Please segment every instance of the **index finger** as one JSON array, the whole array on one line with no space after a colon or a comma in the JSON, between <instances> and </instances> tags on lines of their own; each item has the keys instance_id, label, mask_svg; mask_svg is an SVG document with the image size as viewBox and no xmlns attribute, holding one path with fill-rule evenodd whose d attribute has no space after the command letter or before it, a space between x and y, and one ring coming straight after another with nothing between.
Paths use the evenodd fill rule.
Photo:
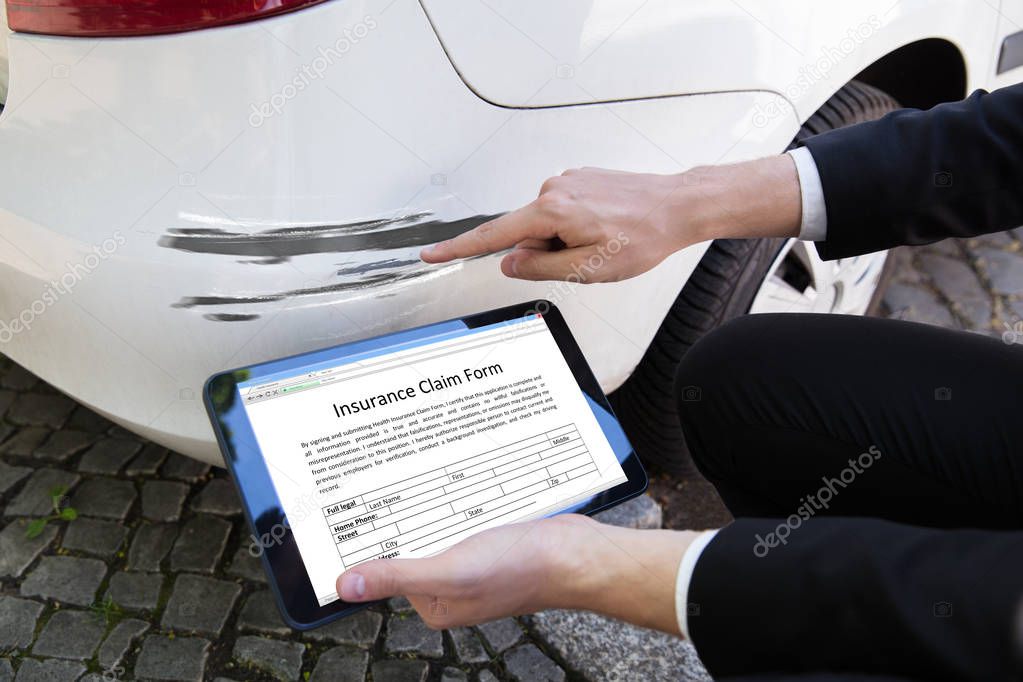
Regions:
<instances>
[{"instance_id":1,"label":"index finger","mask_svg":"<svg viewBox=\"0 0 1023 682\"><path fill-rule=\"evenodd\" d=\"M533 202L521 208L482 224L471 230L449 240L443 241L423 249L420 254L421 259L428 263L437 263L495 252L510 248L527 239L550 239L557 235L554 225L543 218Z\"/></svg>"}]
</instances>

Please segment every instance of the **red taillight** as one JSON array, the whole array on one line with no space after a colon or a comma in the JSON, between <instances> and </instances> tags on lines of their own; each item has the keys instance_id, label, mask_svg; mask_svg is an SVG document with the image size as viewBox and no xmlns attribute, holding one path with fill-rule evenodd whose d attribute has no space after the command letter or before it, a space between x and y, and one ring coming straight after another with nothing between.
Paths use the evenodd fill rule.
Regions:
<instances>
[{"instance_id":1,"label":"red taillight","mask_svg":"<svg viewBox=\"0 0 1023 682\"><path fill-rule=\"evenodd\" d=\"M324 1L320 0L6 0L8 25L14 31L67 36L136 36L178 32L247 21L287 12Z\"/></svg>"}]
</instances>

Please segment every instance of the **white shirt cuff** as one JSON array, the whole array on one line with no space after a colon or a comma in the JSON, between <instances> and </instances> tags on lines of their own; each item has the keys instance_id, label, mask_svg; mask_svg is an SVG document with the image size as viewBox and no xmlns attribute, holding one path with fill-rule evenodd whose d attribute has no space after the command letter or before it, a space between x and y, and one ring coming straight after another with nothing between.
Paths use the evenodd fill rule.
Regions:
<instances>
[{"instance_id":1,"label":"white shirt cuff","mask_svg":"<svg viewBox=\"0 0 1023 682\"><path fill-rule=\"evenodd\" d=\"M820 242L826 240L827 226L826 206L823 189L818 169L810 151L805 146L788 151L795 163L801 190L802 216L799 236L800 240Z\"/></svg>"},{"instance_id":2,"label":"white shirt cuff","mask_svg":"<svg viewBox=\"0 0 1023 682\"><path fill-rule=\"evenodd\" d=\"M706 531L697 536L686 550L681 560L676 580L675 600L676 618L681 632L684 638L689 639L688 616L691 605L695 616L699 608L698 604L690 605L688 597L690 582L698 560L704 550L719 531L715 529Z\"/></svg>"}]
</instances>

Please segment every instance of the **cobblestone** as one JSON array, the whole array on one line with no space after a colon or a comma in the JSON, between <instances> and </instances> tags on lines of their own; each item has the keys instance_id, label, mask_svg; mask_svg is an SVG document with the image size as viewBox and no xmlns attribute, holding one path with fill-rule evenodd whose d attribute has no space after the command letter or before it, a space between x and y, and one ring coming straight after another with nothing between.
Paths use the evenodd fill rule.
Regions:
<instances>
[{"instance_id":1,"label":"cobblestone","mask_svg":"<svg viewBox=\"0 0 1023 682\"><path fill-rule=\"evenodd\" d=\"M30 572L22 583L20 589L22 596L36 596L65 603L86 606L93 604L97 590L106 573L107 567L101 560L72 557L56 556L43 556L36 568Z\"/></svg>"},{"instance_id":2,"label":"cobblestone","mask_svg":"<svg viewBox=\"0 0 1023 682\"><path fill-rule=\"evenodd\" d=\"M107 594L118 606L130 609L138 609L153 610L157 605L163 583L163 576L157 573L117 572L111 576Z\"/></svg>"},{"instance_id":3,"label":"cobblestone","mask_svg":"<svg viewBox=\"0 0 1023 682\"><path fill-rule=\"evenodd\" d=\"M79 405L73 413L67 424L69 428L82 430L94 433L102 433L111 428L112 423L108 420L94 412L85 406Z\"/></svg>"},{"instance_id":4,"label":"cobblestone","mask_svg":"<svg viewBox=\"0 0 1023 682\"><path fill-rule=\"evenodd\" d=\"M52 513L51 490L60 487L70 489L79 481L79 476L69 472L48 468L41 468L31 475L18 494L8 505L4 512L5 516L42 516Z\"/></svg>"},{"instance_id":5,"label":"cobblestone","mask_svg":"<svg viewBox=\"0 0 1023 682\"><path fill-rule=\"evenodd\" d=\"M432 630L416 615L394 614L388 621L387 627L388 631L385 646L387 652L393 654L405 654L409 653L430 658L440 658L443 654L443 644L441 632L436 630Z\"/></svg>"},{"instance_id":6,"label":"cobblestone","mask_svg":"<svg viewBox=\"0 0 1023 682\"><path fill-rule=\"evenodd\" d=\"M462 662L471 664L484 663L490 660L490 657L476 633L471 628L465 627L459 627L448 630L453 642L458 659Z\"/></svg>"},{"instance_id":7,"label":"cobblestone","mask_svg":"<svg viewBox=\"0 0 1023 682\"><path fill-rule=\"evenodd\" d=\"M260 559L250 553L248 544L243 543L243 546L236 551L227 570L227 574L233 576L243 578L255 582L266 583L266 576ZM244 539L247 541L249 539L247 535Z\"/></svg>"},{"instance_id":8,"label":"cobblestone","mask_svg":"<svg viewBox=\"0 0 1023 682\"><path fill-rule=\"evenodd\" d=\"M66 429L52 432L46 440L36 449L34 454L40 458L63 463L91 445L96 439L96 435L82 431Z\"/></svg>"},{"instance_id":9,"label":"cobblestone","mask_svg":"<svg viewBox=\"0 0 1023 682\"><path fill-rule=\"evenodd\" d=\"M560 682L565 679L565 673L556 664L534 645L526 644L509 651L504 658L508 671L513 679L523 682Z\"/></svg>"},{"instance_id":10,"label":"cobblestone","mask_svg":"<svg viewBox=\"0 0 1023 682\"><path fill-rule=\"evenodd\" d=\"M134 668L135 675L140 678L178 682L199 682L203 679L210 643L207 639L191 637L177 637L171 639L163 635L147 635L144 640Z\"/></svg>"},{"instance_id":11,"label":"cobblestone","mask_svg":"<svg viewBox=\"0 0 1023 682\"><path fill-rule=\"evenodd\" d=\"M97 661L103 670L112 670L120 664L134 642L149 630L148 622L136 619L128 618L117 623L98 650L97 655Z\"/></svg>"},{"instance_id":12,"label":"cobblestone","mask_svg":"<svg viewBox=\"0 0 1023 682\"><path fill-rule=\"evenodd\" d=\"M284 641L253 636L242 636L237 639L233 652L233 657L242 664L269 673L278 679L288 681L298 679L302 664L304 648L300 643Z\"/></svg>"},{"instance_id":13,"label":"cobblestone","mask_svg":"<svg viewBox=\"0 0 1023 682\"><path fill-rule=\"evenodd\" d=\"M10 390L0 390L0 416L4 416L18 394Z\"/></svg>"},{"instance_id":14,"label":"cobblestone","mask_svg":"<svg viewBox=\"0 0 1023 682\"><path fill-rule=\"evenodd\" d=\"M523 632L517 621L512 618L507 618L481 624L477 627L493 650L498 653L503 652L521 640L523 636Z\"/></svg>"},{"instance_id":15,"label":"cobblestone","mask_svg":"<svg viewBox=\"0 0 1023 682\"><path fill-rule=\"evenodd\" d=\"M39 426L55 429L61 426L74 409L75 403L65 396L56 394L22 393L6 412L6 418L11 422L17 425L30 426Z\"/></svg>"},{"instance_id":16,"label":"cobblestone","mask_svg":"<svg viewBox=\"0 0 1023 682\"><path fill-rule=\"evenodd\" d=\"M885 298L885 302L893 312L891 316L900 319L951 328L958 328L958 324L950 312L941 302L936 294L918 285L900 283L896 282L888 287Z\"/></svg>"},{"instance_id":17,"label":"cobblestone","mask_svg":"<svg viewBox=\"0 0 1023 682\"><path fill-rule=\"evenodd\" d=\"M363 682L368 665L369 657L367 653L353 650L343 647L338 647L329 650L320 655L310 678L310 682Z\"/></svg>"},{"instance_id":18,"label":"cobblestone","mask_svg":"<svg viewBox=\"0 0 1023 682\"><path fill-rule=\"evenodd\" d=\"M30 658L26 658L21 661L15 682L66 682L76 680L86 671L86 666L80 662L54 659L42 661Z\"/></svg>"},{"instance_id":19,"label":"cobblestone","mask_svg":"<svg viewBox=\"0 0 1023 682\"><path fill-rule=\"evenodd\" d=\"M44 608L43 604L30 600L4 596L0 596L0 651L5 651L28 648L32 642L37 622Z\"/></svg>"},{"instance_id":20,"label":"cobblestone","mask_svg":"<svg viewBox=\"0 0 1023 682\"><path fill-rule=\"evenodd\" d=\"M8 465L6 462L0 461L0 495L4 494L16 485L33 471L30 467L14 466Z\"/></svg>"},{"instance_id":21,"label":"cobblestone","mask_svg":"<svg viewBox=\"0 0 1023 682\"><path fill-rule=\"evenodd\" d=\"M386 660L373 663L371 667L373 682L425 682L429 671L429 664L423 661L409 660Z\"/></svg>"},{"instance_id":22,"label":"cobblestone","mask_svg":"<svg viewBox=\"0 0 1023 682\"><path fill-rule=\"evenodd\" d=\"M982 248L977 251L977 259L980 266L986 273L991 283L993 293L1004 295L1019 294L1023 289L1023 260L1018 253L990 248Z\"/></svg>"},{"instance_id":23,"label":"cobblestone","mask_svg":"<svg viewBox=\"0 0 1023 682\"><path fill-rule=\"evenodd\" d=\"M190 507L193 511L228 516L232 516L241 513L240 501L234 486L228 479L216 478L209 481L197 496L192 501Z\"/></svg>"},{"instance_id":24,"label":"cobblestone","mask_svg":"<svg viewBox=\"0 0 1023 682\"><path fill-rule=\"evenodd\" d=\"M104 477L97 477L85 481L80 484L71 499L71 504L82 515L118 520L124 519L136 499L137 495L134 485L130 482Z\"/></svg>"},{"instance_id":25,"label":"cobblestone","mask_svg":"<svg viewBox=\"0 0 1023 682\"><path fill-rule=\"evenodd\" d=\"M670 670L677 679L710 681L690 643L674 637L644 629L591 613L560 610L540 612L530 617L534 630L567 665L589 679L655 679ZM509 663L509 655L505 654L505 661Z\"/></svg>"},{"instance_id":26,"label":"cobblestone","mask_svg":"<svg viewBox=\"0 0 1023 682\"><path fill-rule=\"evenodd\" d=\"M253 593L246 599L238 618L238 626L240 630L254 631L265 634L288 635L292 630L283 621L278 610L274 596L270 590L262 590ZM343 619L337 622L343 622L348 619Z\"/></svg>"},{"instance_id":27,"label":"cobblestone","mask_svg":"<svg viewBox=\"0 0 1023 682\"><path fill-rule=\"evenodd\" d=\"M209 465L190 458L185 457L177 453L170 453L160 469L160 475L165 478L177 479L192 483L196 482L206 475L210 469Z\"/></svg>"},{"instance_id":28,"label":"cobblestone","mask_svg":"<svg viewBox=\"0 0 1023 682\"><path fill-rule=\"evenodd\" d=\"M164 629L188 630L218 636L222 630L241 591L241 587L234 583L196 575L182 574L176 578L170 598L165 608L161 624Z\"/></svg>"},{"instance_id":29,"label":"cobblestone","mask_svg":"<svg viewBox=\"0 0 1023 682\"><path fill-rule=\"evenodd\" d=\"M94 444L83 456L77 469L82 472L113 475L117 474L124 466L141 448L141 443L135 439L119 438L106 438Z\"/></svg>"},{"instance_id":30,"label":"cobblestone","mask_svg":"<svg viewBox=\"0 0 1023 682\"><path fill-rule=\"evenodd\" d=\"M142 514L144 518L155 521L170 522L179 520L184 500L190 490L189 486L179 482L148 480L142 485L141 496Z\"/></svg>"},{"instance_id":31,"label":"cobblestone","mask_svg":"<svg viewBox=\"0 0 1023 682\"><path fill-rule=\"evenodd\" d=\"M648 495L644 494L637 497L609 510L598 513L595 518L603 523L640 529L645 528L661 528L663 520L661 507L655 500Z\"/></svg>"},{"instance_id":32,"label":"cobblestone","mask_svg":"<svg viewBox=\"0 0 1023 682\"><path fill-rule=\"evenodd\" d=\"M933 254L925 253L918 258L924 272L929 276L943 296L952 303L953 309L966 319L969 325L974 328L986 328L990 326L992 317L992 298L983 288L980 280L972 268L961 260Z\"/></svg>"},{"instance_id":33,"label":"cobblestone","mask_svg":"<svg viewBox=\"0 0 1023 682\"><path fill-rule=\"evenodd\" d=\"M0 533L0 577L20 577L28 566L52 543L58 533L54 525L48 524L41 534L34 538L28 538L26 534L28 523L24 520L20 519L8 524Z\"/></svg>"},{"instance_id":34,"label":"cobblestone","mask_svg":"<svg viewBox=\"0 0 1023 682\"><path fill-rule=\"evenodd\" d=\"M37 377L16 363L12 363L0 376L0 386L22 392L34 387L39 381Z\"/></svg>"},{"instance_id":35,"label":"cobblestone","mask_svg":"<svg viewBox=\"0 0 1023 682\"><path fill-rule=\"evenodd\" d=\"M178 529L175 524L156 524L142 523L137 530L129 550L127 564L129 569L145 571L159 571L162 562L170 551L177 537Z\"/></svg>"},{"instance_id":36,"label":"cobblestone","mask_svg":"<svg viewBox=\"0 0 1023 682\"><path fill-rule=\"evenodd\" d=\"M31 427L22 429L9 439L4 441L0 448L0 454L17 455L25 456L33 454L40 445L50 433L49 429L38 427ZM10 432L10 427L5 424L3 426L5 439Z\"/></svg>"},{"instance_id":37,"label":"cobblestone","mask_svg":"<svg viewBox=\"0 0 1023 682\"><path fill-rule=\"evenodd\" d=\"M165 459L168 453L167 449L152 443L146 443L139 454L124 470L125 475L132 477L155 474Z\"/></svg>"},{"instance_id":38,"label":"cobblestone","mask_svg":"<svg viewBox=\"0 0 1023 682\"><path fill-rule=\"evenodd\" d=\"M468 675L463 671L453 667L448 667L443 670L441 678L441 682L468 682Z\"/></svg>"},{"instance_id":39,"label":"cobblestone","mask_svg":"<svg viewBox=\"0 0 1023 682\"><path fill-rule=\"evenodd\" d=\"M84 611L70 610L60 610L53 614L42 630L32 650L32 654L38 656L83 660L91 658L106 631L106 622L96 614Z\"/></svg>"},{"instance_id":40,"label":"cobblestone","mask_svg":"<svg viewBox=\"0 0 1023 682\"><path fill-rule=\"evenodd\" d=\"M122 547L128 535L128 529L116 522L80 517L67 526L62 541L62 547L75 551L91 554L102 557L111 557Z\"/></svg>"},{"instance_id":41,"label":"cobblestone","mask_svg":"<svg viewBox=\"0 0 1023 682\"><path fill-rule=\"evenodd\" d=\"M206 515L194 516L185 524L171 552L170 559L171 570L189 570L198 572L211 573L223 553L232 524L218 518Z\"/></svg>"},{"instance_id":42,"label":"cobblestone","mask_svg":"<svg viewBox=\"0 0 1023 682\"><path fill-rule=\"evenodd\" d=\"M333 622L325 626L305 632L305 638L320 642L327 642L337 644L347 644L362 647L370 647L376 640L383 624L383 615L367 609L350 616Z\"/></svg>"}]
</instances>

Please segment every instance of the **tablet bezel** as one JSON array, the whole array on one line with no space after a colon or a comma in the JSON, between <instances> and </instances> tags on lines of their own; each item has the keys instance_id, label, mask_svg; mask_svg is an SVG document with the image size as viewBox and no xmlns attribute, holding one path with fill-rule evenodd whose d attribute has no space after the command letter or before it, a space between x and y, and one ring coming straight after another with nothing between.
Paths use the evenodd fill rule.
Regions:
<instances>
[{"instance_id":1,"label":"tablet bezel","mask_svg":"<svg viewBox=\"0 0 1023 682\"><path fill-rule=\"evenodd\" d=\"M297 359L313 356L343 357L360 352L351 349L398 335L406 335L446 325L462 323L469 329L542 314L581 390L608 414L598 420L628 480L554 514L571 512L591 515L641 494L647 489L647 476L564 319L554 304L545 300L537 300L409 329L217 373L204 384L203 398L223 456L242 501L242 505L252 536L252 546L260 548L259 555L282 615L290 627L299 630L312 629L365 608L368 604L351 604L339 600L324 606L319 606L298 547L287 523L265 462L238 394L238 383L293 368Z\"/></svg>"}]
</instances>

